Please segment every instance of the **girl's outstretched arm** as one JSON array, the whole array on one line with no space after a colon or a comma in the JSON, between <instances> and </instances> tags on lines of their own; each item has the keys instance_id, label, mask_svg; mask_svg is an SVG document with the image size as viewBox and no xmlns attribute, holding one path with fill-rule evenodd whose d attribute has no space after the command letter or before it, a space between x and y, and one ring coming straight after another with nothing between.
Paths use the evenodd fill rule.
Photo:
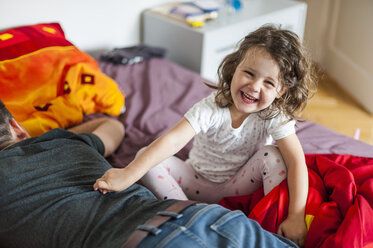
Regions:
<instances>
[{"instance_id":1,"label":"girl's outstretched arm","mask_svg":"<svg viewBox=\"0 0 373 248\"><path fill-rule=\"evenodd\" d=\"M173 155L183 148L195 135L195 131L186 119L182 118L176 125L164 134L154 141L138 156L126 167L121 169L115 168L109 169L101 178L97 179L93 187L95 190L99 190L104 193L116 191L116 192L124 190L129 187L140 179L151 169L165 159Z\"/></svg>"},{"instance_id":2,"label":"girl's outstretched arm","mask_svg":"<svg viewBox=\"0 0 373 248\"><path fill-rule=\"evenodd\" d=\"M300 246L304 246L307 230L305 220L305 210L308 192L308 174L303 149L295 133L277 141L277 144L283 157L288 170L287 180L289 193L289 206L287 219L281 223L278 229L278 234L279 234L295 242Z\"/></svg>"}]
</instances>

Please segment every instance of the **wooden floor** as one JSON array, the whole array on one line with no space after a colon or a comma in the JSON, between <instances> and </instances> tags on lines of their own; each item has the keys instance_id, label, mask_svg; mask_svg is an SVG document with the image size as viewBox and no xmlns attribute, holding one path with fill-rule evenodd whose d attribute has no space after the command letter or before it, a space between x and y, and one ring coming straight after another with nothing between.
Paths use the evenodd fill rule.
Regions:
<instances>
[{"instance_id":1,"label":"wooden floor","mask_svg":"<svg viewBox=\"0 0 373 248\"><path fill-rule=\"evenodd\" d=\"M373 115L371 114L362 107L332 79L325 74L320 81L317 93L311 99L303 113L302 117L308 120L310 120L323 125L335 131L350 137L354 137L359 135L359 139L369 144L373 145Z\"/></svg>"}]
</instances>

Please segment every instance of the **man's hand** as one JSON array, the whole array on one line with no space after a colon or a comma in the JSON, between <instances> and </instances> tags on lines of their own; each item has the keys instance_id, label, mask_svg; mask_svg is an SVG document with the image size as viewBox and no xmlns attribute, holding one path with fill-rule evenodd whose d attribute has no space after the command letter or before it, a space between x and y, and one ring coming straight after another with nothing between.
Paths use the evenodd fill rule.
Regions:
<instances>
[{"instance_id":1,"label":"man's hand","mask_svg":"<svg viewBox=\"0 0 373 248\"><path fill-rule=\"evenodd\" d=\"M306 239L307 231L305 220L303 215L299 216L288 216L288 218L280 224L277 233L278 234L287 238L291 240L301 247L303 247Z\"/></svg>"},{"instance_id":2,"label":"man's hand","mask_svg":"<svg viewBox=\"0 0 373 248\"><path fill-rule=\"evenodd\" d=\"M99 190L102 194L106 194L108 192L117 192L125 190L137 181L133 174L127 171L126 168L118 169L120 168L112 168L105 172L105 173L101 178L97 179L94 185L93 186L94 190Z\"/></svg>"}]
</instances>

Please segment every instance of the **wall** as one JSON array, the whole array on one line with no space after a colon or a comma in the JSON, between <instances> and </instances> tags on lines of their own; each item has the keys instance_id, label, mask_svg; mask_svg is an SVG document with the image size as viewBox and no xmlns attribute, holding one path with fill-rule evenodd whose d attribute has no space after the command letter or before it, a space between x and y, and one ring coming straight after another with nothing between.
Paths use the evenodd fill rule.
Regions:
<instances>
[{"instance_id":1,"label":"wall","mask_svg":"<svg viewBox=\"0 0 373 248\"><path fill-rule=\"evenodd\" d=\"M331 0L302 0L307 3L307 15L305 29L304 38L304 42L306 46L310 51L313 59L320 67L325 67L325 54L328 35L330 25L330 10Z\"/></svg>"},{"instance_id":2,"label":"wall","mask_svg":"<svg viewBox=\"0 0 373 248\"><path fill-rule=\"evenodd\" d=\"M373 32L371 32L373 24L373 1L369 0L307 0L308 8L308 12L306 24L305 39L306 43L310 47L314 60L352 96L369 112L373 114L373 65L372 61L373 53Z\"/></svg>"},{"instance_id":3,"label":"wall","mask_svg":"<svg viewBox=\"0 0 373 248\"><path fill-rule=\"evenodd\" d=\"M325 56L325 69L344 89L363 105L363 107L371 113L373 113L373 65L372 61L373 53L373 32L371 31L373 26L373 1L369 0L359 0L355 1L347 0L334 0L331 9L331 26Z\"/></svg>"},{"instance_id":4,"label":"wall","mask_svg":"<svg viewBox=\"0 0 373 248\"><path fill-rule=\"evenodd\" d=\"M138 44L140 40L140 20L141 12L146 9L169 1L169 0L100 0L0 0L0 30L16 26L46 22L59 22L62 26L68 39L81 49L88 51L110 49L114 47L120 47Z\"/></svg>"}]
</instances>

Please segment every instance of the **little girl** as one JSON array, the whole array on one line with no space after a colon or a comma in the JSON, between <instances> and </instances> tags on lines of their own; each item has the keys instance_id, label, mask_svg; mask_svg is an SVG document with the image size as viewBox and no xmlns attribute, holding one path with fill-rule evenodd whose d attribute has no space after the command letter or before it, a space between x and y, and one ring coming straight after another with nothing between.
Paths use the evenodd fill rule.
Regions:
<instances>
[{"instance_id":1,"label":"little girl","mask_svg":"<svg viewBox=\"0 0 373 248\"><path fill-rule=\"evenodd\" d=\"M183 200L190 199L213 203L217 203L222 197L229 196L250 194L263 185L265 195L287 177L290 199L287 219L279 227L278 234L285 236L302 246L307 232L304 216L308 189L308 177L303 150L295 133L296 114L305 107L309 95L314 85L312 65L306 56L298 38L293 32L266 25L251 33L241 41L239 49L226 57L219 67L219 83L216 91L193 106L175 126L140 152L137 156L127 167L120 169L113 168L106 172L94 185L95 190L99 189L102 193L124 190L139 180L159 198L164 199L171 198ZM194 143L187 160L183 161L173 156L194 137ZM273 138L277 146L272 145Z\"/></svg>"}]
</instances>

